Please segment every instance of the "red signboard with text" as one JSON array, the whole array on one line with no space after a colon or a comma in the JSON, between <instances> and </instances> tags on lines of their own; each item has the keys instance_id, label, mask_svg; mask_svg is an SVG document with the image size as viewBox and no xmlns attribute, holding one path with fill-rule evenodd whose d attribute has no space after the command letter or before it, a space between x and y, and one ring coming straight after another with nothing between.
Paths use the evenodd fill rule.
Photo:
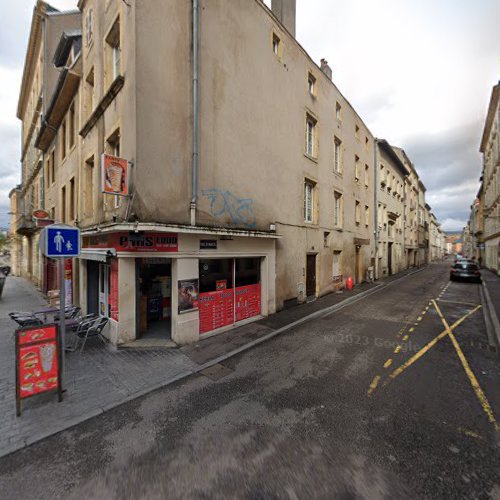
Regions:
<instances>
[{"instance_id":1,"label":"red signboard with text","mask_svg":"<svg viewBox=\"0 0 500 500\"><path fill-rule=\"evenodd\" d=\"M199 294L199 311L200 335L234 323L234 293L233 289L211 292L207 292Z\"/></svg>"},{"instance_id":2,"label":"red signboard with text","mask_svg":"<svg viewBox=\"0 0 500 500\"><path fill-rule=\"evenodd\" d=\"M260 284L255 284L237 287L235 291L236 297L235 311L236 321L240 321L251 317L258 316L261 312L261 289Z\"/></svg>"},{"instance_id":3,"label":"red signboard with text","mask_svg":"<svg viewBox=\"0 0 500 500\"><path fill-rule=\"evenodd\" d=\"M59 346L57 325L53 324L34 327L23 328L16 331L16 398L17 416L21 413L21 400L47 391L58 391L60 400L62 400L62 394L60 380Z\"/></svg>"},{"instance_id":4,"label":"red signboard with text","mask_svg":"<svg viewBox=\"0 0 500 500\"><path fill-rule=\"evenodd\" d=\"M142 233L126 232L118 232L105 235L97 235L83 238L83 248L113 248L120 252L178 252L178 237L176 233L162 233L146 232Z\"/></svg>"}]
</instances>

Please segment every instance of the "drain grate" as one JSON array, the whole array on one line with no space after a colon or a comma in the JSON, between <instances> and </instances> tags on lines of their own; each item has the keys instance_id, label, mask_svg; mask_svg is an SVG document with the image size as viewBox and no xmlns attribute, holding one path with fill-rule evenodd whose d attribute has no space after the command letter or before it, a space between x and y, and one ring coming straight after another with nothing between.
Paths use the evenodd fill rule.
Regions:
<instances>
[{"instance_id":1,"label":"drain grate","mask_svg":"<svg viewBox=\"0 0 500 500\"><path fill-rule=\"evenodd\" d=\"M205 369L200 372L203 375L209 378L214 381L219 380L234 372L222 364L218 363Z\"/></svg>"}]
</instances>

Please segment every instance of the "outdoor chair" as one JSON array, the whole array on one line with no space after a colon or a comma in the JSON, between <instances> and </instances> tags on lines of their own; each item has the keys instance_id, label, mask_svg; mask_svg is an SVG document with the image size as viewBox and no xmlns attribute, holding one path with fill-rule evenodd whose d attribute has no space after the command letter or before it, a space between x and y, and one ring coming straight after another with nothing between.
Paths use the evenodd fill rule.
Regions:
<instances>
[{"instance_id":1,"label":"outdoor chair","mask_svg":"<svg viewBox=\"0 0 500 500\"><path fill-rule=\"evenodd\" d=\"M82 340L82 344L80 348L80 353L82 353L87 340L90 337L97 337L105 344L108 342L102 334L102 333L109 320L108 318L104 317L95 317L83 321L79 324L75 332L75 340L73 346L67 350L77 351L79 341Z\"/></svg>"},{"instance_id":2,"label":"outdoor chair","mask_svg":"<svg viewBox=\"0 0 500 500\"><path fill-rule=\"evenodd\" d=\"M81 313L81 308L77 306L67 306L65 309L65 316L66 320L73 320L78 318L78 317ZM54 315L54 321L59 321L60 315L60 313L58 313Z\"/></svg>"}]
</instances>

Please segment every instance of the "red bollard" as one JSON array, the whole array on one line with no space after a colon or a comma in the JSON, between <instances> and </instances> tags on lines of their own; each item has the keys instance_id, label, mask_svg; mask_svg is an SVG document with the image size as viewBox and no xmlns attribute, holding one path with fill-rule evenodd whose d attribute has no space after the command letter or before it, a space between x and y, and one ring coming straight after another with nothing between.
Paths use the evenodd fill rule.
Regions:
<instances>
[{"instance_id":1,"label":"red bollard","mask_svg":"<svg viewBox=\"0 0 500 500\"><path fill-rule=\"evenodd\" d=\"M346 289L348 290L352 290L354 285L352 277L348 276L346 280Z\"/></svg>"}]
</instances>

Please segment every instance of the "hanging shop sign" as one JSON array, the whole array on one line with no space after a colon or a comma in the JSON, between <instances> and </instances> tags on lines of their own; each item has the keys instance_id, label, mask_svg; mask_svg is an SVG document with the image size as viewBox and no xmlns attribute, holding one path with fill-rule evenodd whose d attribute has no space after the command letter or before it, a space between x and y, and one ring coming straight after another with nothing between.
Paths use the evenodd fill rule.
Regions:
<instances>
[{"instance_id":1,"label":"hanging shop sign","mask_svg":"<svg viewBox=\"0 0 500 500\"><path fill-rule=\"evenodd\" d=\"M102 154L101 159L102 185L102 193L121 196L129 196L129 162L125 159L107 154Z\"/></svg>"},{"instance_id":2,"label":"hanging shop sign","mask_svg":"<svg viewBox=\"0 0 500 500\"><path fill-rule=\"evenodd\" d=\"M178 312L183 313L199 309L198 308L198 301L199 279L190 279L186 280L178 280Z\"/></svg>"},{"instance_id":3,"label":"hanging shop sign","mask_svg":"<svg viewBox=\"0 0 500 500\"><path fill-rule=\"evenodd\" d=\"M21 400L46 392L57 392L59 401L62 401L62 394L58 334L58 328L56 324L50 324L41 326L22 328L16 331L16 415L21 416Z\"/></svg>"},{"instance_id":4,"label":"hanging shop sign","mask_svg":"<svg viewBox=\"0 0 500 500\"><path fill-rule=\"evenodd\" d=\"M113 248L117 251L122 252L178 252L178 236L176 233L128 232L117 232L104 235L97 235L88 237L84 237L83 247L87 249L94 248Z\"/></svg>"},{"instance_id":5,"label":"hanging shop sign","mask_svg":"<svg viewBox=\"0 0 500 500\"><path fill-rule=\"evenodd\" d=\"M217 250L217 240L200 240L200 250Z\"/></svg>"},{"instance_id":6,"label":"hanging shop sign","mask_svg":"<svg viewBox=\"0 0 500 500\"><path fill-rule=\"evenodd\" d=\"M49 214L46 210L40 209L36 209L38 210L34 210L32 214L32 217L36 219L49 219Z\"/></svg>"}]
</instances>

